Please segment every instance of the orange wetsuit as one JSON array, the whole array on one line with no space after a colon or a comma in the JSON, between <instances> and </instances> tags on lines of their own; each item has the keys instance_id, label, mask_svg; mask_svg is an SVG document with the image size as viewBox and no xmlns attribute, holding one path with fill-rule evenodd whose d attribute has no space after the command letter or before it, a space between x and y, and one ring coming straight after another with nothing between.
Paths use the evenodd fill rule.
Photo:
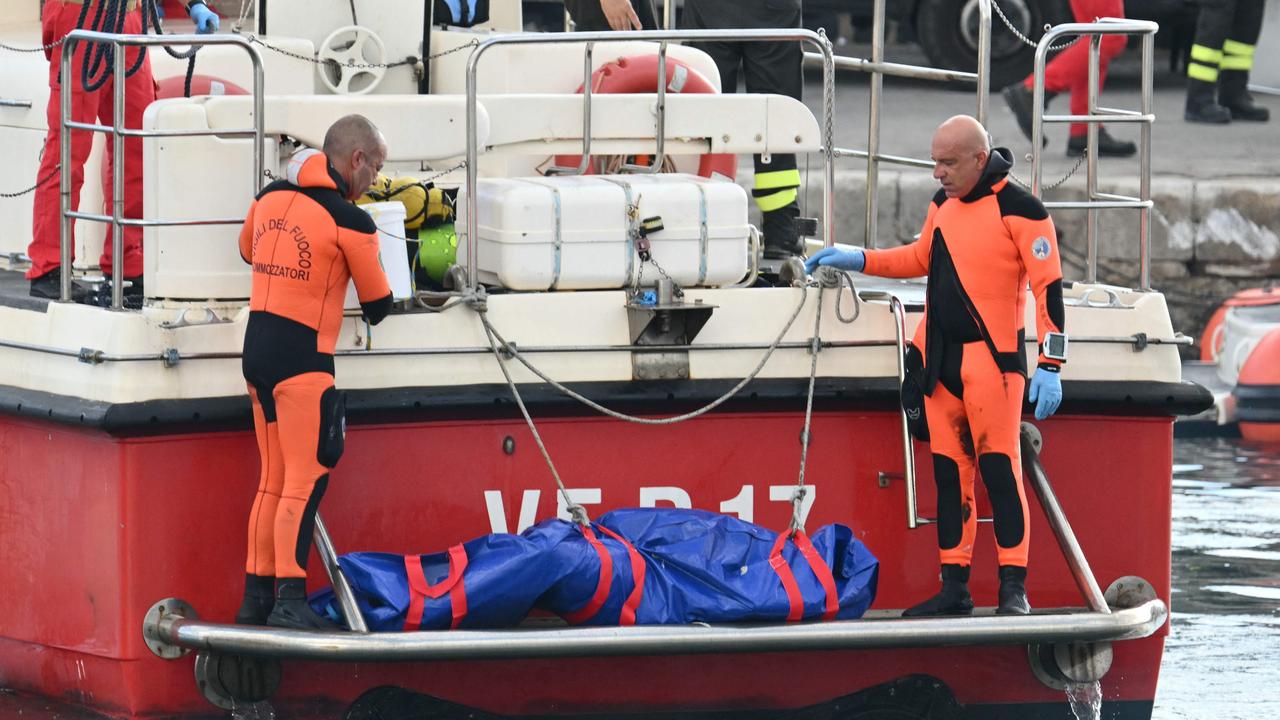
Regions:
<instances>
[{"instance_id":1,"label":"orange wetsuit","mask_svg":"<svg viewBox=\"0 0 1280 720\"><path fill-rule=\"evenodd\" d=\"M999 565L1025 567L1027 563L1028 525L1019 454L1019 425L1026 382L1024 311L1028 281L1035 297L1037 336L1063 331L1062 276L1054 226L1041 202L1006 179L1013 158L1007 149L995 148L976 188L963 198L949 198L940 190L930 205L920 239L899 248L867 251L865 273L888 277L929 276L925 315L912 342L924 356L925 405L938 497L938 537L942 564L970 565L977 524L974 496L974 468L980 469L993 510ZM1040 355L1039 368L1057 372L1060 363Z\"/></svg>"},{"instance_id":2,"label":"orange wetsuit","mask_svg":"<svg viewBox=\"0 0 1280 720\"><path fill-rule=\"evenodd\" d=\"M263 190L252 205L239 238L240 255L253 266L253 282L243 355L243 372L248 384L262 466L259 486L249 521L247 572L252 575L285 578L304 578L315 513L327 485L328 473L339 458L345 424L340 396L334 387L334 351L349 280L354 278L364 315L376 325L391 310L392 298L379 258L376 227L369 215L346 199L345 182L318 150L295 155L287 180L275 181Z\"/></svg>"}]
</instances>

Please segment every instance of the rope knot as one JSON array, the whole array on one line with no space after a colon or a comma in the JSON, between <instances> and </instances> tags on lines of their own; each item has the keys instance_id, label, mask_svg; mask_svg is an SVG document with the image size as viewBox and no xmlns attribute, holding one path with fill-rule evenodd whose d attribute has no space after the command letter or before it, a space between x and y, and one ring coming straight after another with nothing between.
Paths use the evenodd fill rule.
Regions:
<instances>
[{"instance_id":1,"label":"rope knot","mask_svg":"<svg viewBox=\"0 0 1280 720\"><path fill-rule=\"evenodd\" d=\"M802 485L798 485L793 492L792 497L792 515L789 528L789 532L804 531L804 525L801 512L803 501L807 494L808 488Z\"/></svg>"},{"instance_id":2,"label":"rope knot","mask_svg":"<svg viewBox=\"0 0 1280 720\"><path fill-rule=\"evenodd\" d=\"M590 527L590 520L586 510L581 504L569 504L566 508L574 522L585 527Z\"/></svg>"},{"instance_id":3,"label":"rope knot","mask_svg":"<svg viewBox=\"0 0 1280 720\"><path fill-rule=\"evenodd\" d=\"M478 286L474 292L469 292L464 295L464 302L472 309L479 314L483 314L487 313L487 291L484 286Z\"/></svg>"}]
</instances>

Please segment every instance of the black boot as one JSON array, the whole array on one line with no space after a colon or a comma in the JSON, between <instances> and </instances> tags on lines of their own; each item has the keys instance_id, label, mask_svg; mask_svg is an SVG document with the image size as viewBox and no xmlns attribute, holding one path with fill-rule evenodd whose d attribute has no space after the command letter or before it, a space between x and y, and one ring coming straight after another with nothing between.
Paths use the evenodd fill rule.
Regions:
<instances>
[{"instance_id":1,"label":"black boot","mask_svg":"<svg viewBox=\"0 0 1280 720\"><path fill-rule=\"evenodd\" d=\"M763 213L763 253L766 258L784 259L794 256L804 257L804 247L796 228L796 220L799 216L799 206L794 202L779 209Z\"/></svg>"},{"instance_id":2,"label":"black boot","mask_svg":"<svg viewBox=\"0 0 1280 720\"><path fill-rule=\"evenodd\" d=\"M1025 615L1031 613L1025 587L1025 582L1027 571L1025 567L1013 566L1001 566L999 570L1000 586L998 596L998 605L996 613L1002 615Z\"/></svg>"},{"instance_id":3,"label":"black boot","mask_svg":"<svg viewBox=\"0 0 1280 720\"><path fill-rule=\"evenodd\" d=\"M245 625L265 625L273 609L275 596L275 578L270 576L262 576L251 574L245 574L245 589L242 604L235 618L235 623Z\"/></svg>"},{"instance_id":4,"label":"black boot","mask_svg":"<svg viewBox=\"0 0 1280 720\"><path fill-rule=\"evenodd\" d=\"M304 578L277 578L275 604L266 621L267 625L275 627L297 629L340 630L338 626L313 611L308 603Z\"/></svg>"},{"instance_id":5,"label":"black boot","mask_svg":"<svg viewBox=\"0 0 1280 720\"><path fill-rule=\"evenodd\" d=\"M1219 104L1227 109L1232 119L1259 122L1267 122L1270 117L1269 109L1256 104L1254 98L1247 90L1249 72L1241 70L1224 70L1220 72L1218 92Z\"/></svg>"},{"instance_id":6,"label":"black boot","mask_svg":"<svg viewBox=\"0 0 1280 720\"><path fill-rule=\"evenodd\" d=\"M54 300L60 299L61 287L61 268L58 267L30 281L29 296L38 298ZM79 303L84 302L90 293L86 287L73 280L71 286L71 301Z\"/></svg>"},{"instance_id":7,"label":"black boot","mask_svg":"<svg viewBox=\"0 0 1280 720\"><path fill-rule=\"evenodd\" d=\"M1014 115L1020 128L1028 140L1032 140L1033 126L1034 92L1020 82L1003 88L1002 94L1007 104ZM1045 92L1045 103L1046 107L1057 93ZM1042 136L1042 146L1047 145L1047 137Z\"/></svg>"},{"instance_id":8,"label":"black boot","mask_svg":"<svg viewBox=\"0 0 1280 720\"><path fill-rule=\"evenodd\" d=\"M1105 128L1100 127L1098 131L1097 151L1099 156L1124 157L1130 156L1136 153L1136 146L1133 142L1117 140L1109 134ZM1078 157L1084 154L1087 147L1087 134L1069 138L1067 149L1067 156Z\"/></svg>"},{"instance_id":9,"label":"black boot","mask_svg":"<svg viewBox=\"0 0 1280 720\"><path fill-rule=\"evenodd\" d=\"M1212 124L1226 124L1231 122L1232 116L1231 112L1217 103L1215 99L1216 83L1193 79L1188 79L1188 91L1184 115L1185 120L1189 122Z\"/></svg>"},{"instance_id":10,"label":"black boot","mask_svg":"<svg viewBox=\"0 0 1280 720\"><path fill-rule=\"evenodd\" d=\"M966 616L972 614L973 604L967 585L970 567L953 564L943 564L941 568L942 588L938 594L927 600L903 611L902 617L951 616Z\"/></svg>"}]
</instances>

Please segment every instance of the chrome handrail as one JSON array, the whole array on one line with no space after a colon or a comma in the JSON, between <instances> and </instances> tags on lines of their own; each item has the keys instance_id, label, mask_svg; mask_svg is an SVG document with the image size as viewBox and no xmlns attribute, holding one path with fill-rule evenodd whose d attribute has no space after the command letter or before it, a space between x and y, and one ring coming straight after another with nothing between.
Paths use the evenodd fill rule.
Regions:
<instances>
[{"instance_id":1,"label":"chrome handrail","mask_svg":"<svg viewBox=\"0 0 1280 720\"><path fill-rule=\"evenodd\" d=\"M142 632L164 652L170 647L287 659L348 662L379 662L741 653L992 645L1022 645L1114 641L1147 637L1158 631L1168 619L1168 609L1159 598L1110 613L1084 612L1070 608L1021 616L980 615L946 618L870 618L811 623L731 625L641 625L622 627L566 627L368 633L304 631L210 623L171 612L147 616ZM182 655L165 652L170 658Z\"/></svg>"},{"instance_id":2,"label":"chrome handrail","mask_svg":"<svg viewBox=\"0 0 1280 720\"><path fill-rule=\"evenodd\" d=\"M77 29L69 32L62 46L60 70L62 79L60 99L61 130L60 145L60 250L61 274L60 301L67 302L71 300L72 224L77 219L111 224L112 261L112 310L123 308L123 231L125 226L181 226L242 223L244 218L205 218L185 220L124 219L124 141L126 137L254 136L254 160L252 188L254 195L261 188L264 175L264 77L261 57L248 39L237 35L125 35ZM254 128L162 131L125 128L125 105L126 47L137 46L176 46L232 45L240 47L248 53L253 67L253 104ZM71 130L112 133L114 160L112 170L113 201L110 215L71 211ZM70 120L73 87L75 80L72 65L73 52L81 42L113 44L114 54L113 81L114 109L112 126Z\"/></svg>"},{"instance_id":3,"label":"chrome handrail","mask_svg":"<svg viewBox=\"0 0 1280 720\"><path fill-rule=\"evenodd\" d=\"M824 37L812 31L795 29L681 30L587 32L568 34L521 33L494 36L480 42L471 52L467 65L466 90L467 97L466 116L467 149L466 154L466 194L469 203L475 204L478 178L478 103L477 70L480 61L489 50L498 45L518 45L584 43L588 54L593 43L639 41L659 42L765 42L792 41L812 44L822 52L824 67L824 106L822 151L824 160L823 219L824 245L834 244L834 110L833 87L834 55ZM466 217L467 281L473 291L479 289L478 264L478 213L469 210ZM592 65L587 59L584 63L584 145L580 168L586 160L590 149L589 137L590 99L586 90L591 85ZM659 117L659 130L663 128L663 119ZM664 130L656 140L661 143Z\"/></svg>"},{"instance_id":4,"label":"chrome handrail","mask_svg":"<svg viewBox=\"0 0 1280 720\"><path fill-rule=\"evenodd\" d=\"M1151 131L1154 120L1153 84L1154 38L1160 26L1155 22L1114 18L1103 18L1094 23L1071 23L1054 26L1042 36L1036 49L1033 74L1032 160L1032 194L1040 198L1043 192L1041 163L1043 128L1044 123L1084 123L1088 124L1086 174L1087 199L1082 201L1044 201L1047 209L1085 209L1087 213L1086 232L1086 282L1097 282L1098 246L1098 209L1137 209L1140 214L1139 241L1139 290L1150 291L1150 262L1149 251L1150 213L1154 205L1151 199L1150 182ZM1088 111L1086 115L1044 115L1045 69L1050 46L1059 38L1072 35L1089 37ZM1101 107L1099 103L1100 53L1102 35L1142 35L1141 86L1141 111L1135 111ZM1101 122L1140 123L1139 157L1139 196L1131 197L1099 192L1097 182L1098 161L1097 157L1098 127Z\"/></svg>"}]
</instances>

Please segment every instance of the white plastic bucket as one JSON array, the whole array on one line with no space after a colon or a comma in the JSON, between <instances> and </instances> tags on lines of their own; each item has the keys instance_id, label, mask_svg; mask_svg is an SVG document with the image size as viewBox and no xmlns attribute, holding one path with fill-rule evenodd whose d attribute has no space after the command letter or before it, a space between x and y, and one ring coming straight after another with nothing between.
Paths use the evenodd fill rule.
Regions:
<instances>
[{"instance_id":1,"label":"white plastic bucket","mask_svg":"<svg viewBox=\"0 0 1280 720\"><path fill-rule=\"evenodd\" d=\"M399 202L379 202L359 206L372 217L377 227L380 247L380 260L387 277L393 297L397 300L403 300L412 297L412 285L408 259L404 225L406 214L404 205ZM349 309L359 308L359 304L353 280L349 285L344 306Z\"/></svg>"}]
</instances>

